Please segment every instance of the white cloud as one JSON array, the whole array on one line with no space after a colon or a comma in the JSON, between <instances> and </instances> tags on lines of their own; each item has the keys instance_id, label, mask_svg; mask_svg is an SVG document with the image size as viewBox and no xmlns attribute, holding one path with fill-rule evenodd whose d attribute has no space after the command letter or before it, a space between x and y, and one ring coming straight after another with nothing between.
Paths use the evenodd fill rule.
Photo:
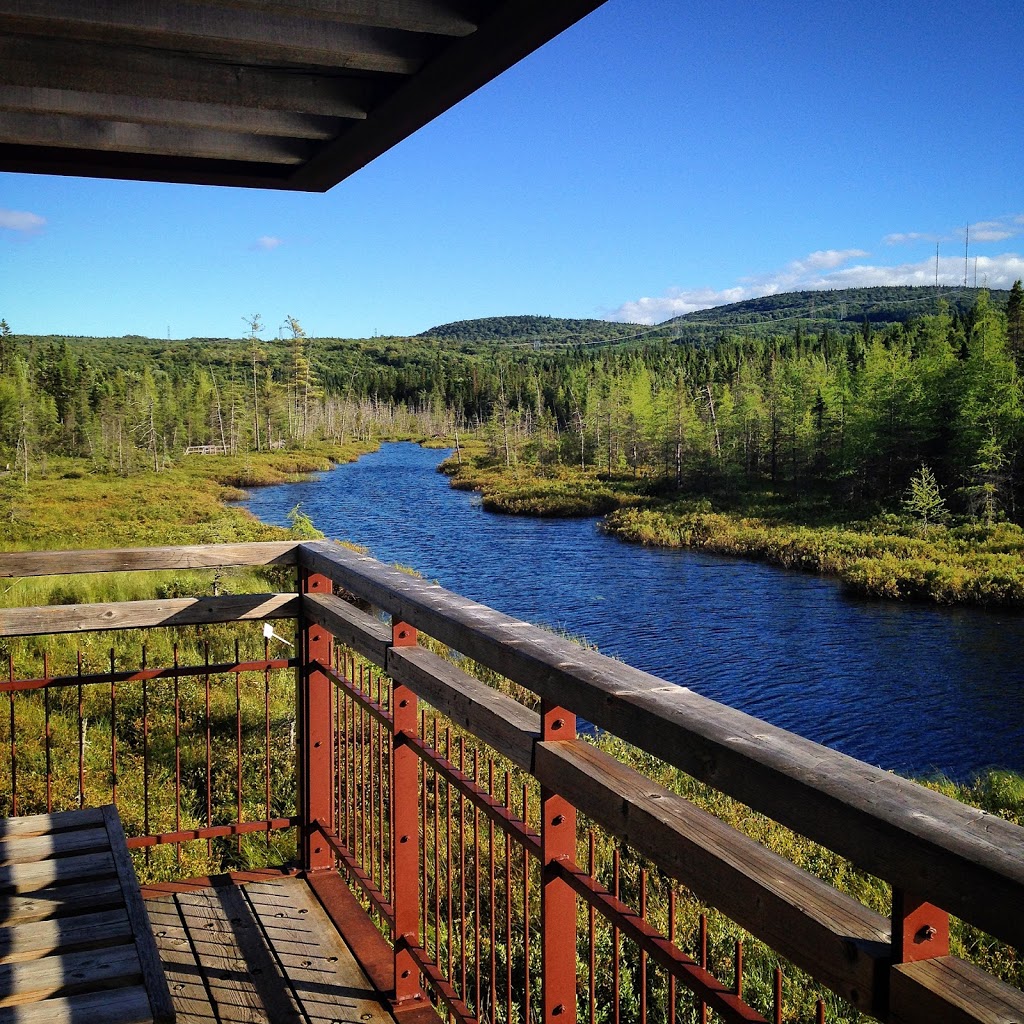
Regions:
<instances>
[{"instance_id":1,"label":"white cloud","mask_svg":"<svg viewBox=\"0 0 1024 1024\"><path fill-rule=\"evenodd\" d=\"M981 242L992 242L1005 240L1019 233L1019 229L1008 223L997 221L985 221L970 226L970 241Z\"/></svg>"},{"instance_id":2,"label":"white cloud","mask_svg":"<svg viewBox=\"0 0 1024 1024\"><path fill-rule=\"evenodd\" d=\"M969 224L970 243L989 243L1002 241L1020 234L1024 231L1024 215L1012 215L991 220ZM960 226L944 234L914 231L893 233L885 236L882 240L888 245L910 244L917 242L943 242L958 241L962 243L965 238L965 226Z\"/></svg>"},{"instance_id":3,"label":"white cloud","mask_svg":"<svg viewBox=\"0 0 1024 1024\"><path fill-rule=\"evenodd\" d=\"M871 254L861 249L836 250L820 250L810 254L802 260L794 261L791 265L792 272L796 273L804 270L825 269L831 269L849 261L850 259L864 257Z\"/></svg>"},{"instance_id":4,"label":"white cloud","mask_svg":"<svg viewBox=\"0 0 1024 1024\"><path fill-rule=\"evenodd\" d=\"M673 288L660 297L644 297L624 304L605 318L610 320L630 323L653 324L702 309L741 301L761 293L751 292L747 288L737 287L718 291L708 288L686 290Z\"/></svg>"},{"instance_id":5,"label":"white cloud","mask_svg":"<svg viewBox=\"0 0 1024 1024\"><path fill-rule=\"evenodd\" d=\"M908 232L904 233L894 233L884 236L883 242L888 245L895 245L906 244L921 241L926 241L933 242L938 240L937 236L932 235L920 232Z\"/></svg>"},{"instance_id":6,"label":"white cloud","mask_svg":"<svg viewBox=\"0 0 1024 1024\"><path fill-rule=\"evenodd\" d=\"M271 251L282 245L284 240L279 237L267 235L262 235L250 248L261 251Z\"/></svg>"},{"instance_id":7,"label":"white cloud","mask_svg":"<svg viewBox=\"0 0 1024 1024\"><path fill-rule=\"evenodd\" d=\"M0 229L5 229L16 232L28 234L40 231L46 223L45 218L31 212L11 210L0 208Z\"/></svg>"},{"instance_id":8,"label":"white cloud","mask_svg":"<svg viewBox=\"0 0 1024 1024\"><path fill-rule=\"evenodd\" d=\"M736 286L720 290L705 287L692 289L672 288L660 297L645 297L625 303L605 317L613 321L653 324L698 310L763 296L798 290L823 290L884 285L931 285L935 284L936 266L934 258L891 266L863 263L841 266L850 259L869 255L861 250L827 250L793 261L777 271L743 279ZM971 257L968 266L968 284L973 286L976 277L979 286L1006 289L1018 279L1024 279L1024 257L1013 252L999 255ZM964 260L957 257L940 258L938 269L939 283L946 286L962 284L964 277Z\"/></svg>"}]
</instances>

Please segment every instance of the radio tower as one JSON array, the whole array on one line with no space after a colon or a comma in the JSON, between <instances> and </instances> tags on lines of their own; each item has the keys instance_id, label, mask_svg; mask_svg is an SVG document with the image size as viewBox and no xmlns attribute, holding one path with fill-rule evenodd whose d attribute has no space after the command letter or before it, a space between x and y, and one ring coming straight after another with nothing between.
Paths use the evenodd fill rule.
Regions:
<instances>
[{"instance_id":1,"label":"radio tower","mask_svg":"<svg viewBox=\"0 0 1024 1024\"><path fill-rule=\"evenodd\" d=\"M966 227L965 238L965 260L964 283L964 289L966 289L968 285L968 274L969 262L968 258L969 244L969 223Z\"/></svg>"}]
</instances>

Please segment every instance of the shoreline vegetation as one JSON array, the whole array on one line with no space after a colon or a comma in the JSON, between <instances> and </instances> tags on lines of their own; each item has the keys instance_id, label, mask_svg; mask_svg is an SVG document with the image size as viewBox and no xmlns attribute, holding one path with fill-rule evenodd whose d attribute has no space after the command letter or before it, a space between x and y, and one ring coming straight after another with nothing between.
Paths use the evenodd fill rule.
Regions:
<instances>
[{"instance_id":1,"label":"shoreline vegetation","mask_svg":"<svg viewBox=\"0 0 1024 1024\"><path fill-rule=\"evenodd\" d=\"M615 476L560 466L542 474L523 466L505 467L489 455L484 444L463 444L460 464L453 455L439 467L456 489L479 491L483 508L498 514L563 517L602 517L601 530L624 541L649 546L693 549L772 564L780 567L836 577L853 593L864 597L955 604L1024 608L1024 531L1014 523L968 521L953 525L925 522L911 514L881 514L862 521L839 521L825 503L809 501L799 504L767 491L701 496L669 496L658 493L658 481L643 477Z\"/></svg>"}]
</instances>

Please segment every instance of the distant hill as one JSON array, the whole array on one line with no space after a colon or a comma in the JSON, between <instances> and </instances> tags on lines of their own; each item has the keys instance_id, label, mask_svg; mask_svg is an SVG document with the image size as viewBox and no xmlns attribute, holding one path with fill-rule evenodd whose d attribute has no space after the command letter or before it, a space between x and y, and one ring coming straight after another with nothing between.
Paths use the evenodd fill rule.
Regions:
<instances>
[{"instance_id":1,"label":"distant hill","mask_svg":"<svg viewBox=\"0 0 1024 1024\"><path fill-rule=\"evenodd\" d=\"M937 312L942 301L951 309L965 313L973 307L980 289L920 286L878 286L861 288L792 292L761 297L698 311L665 321L660 327L672 327L678 340L713 340L726 333L761 334L791 331L799 324L810 333L819 333L827 327L842 332L859 328L865 320L874 325L904 322L914 317ZM989 293L994 306L1006 306L1009 290L991 289Z\"/></svg>"},{"instance_id":2,"label":"distant hill","mask_svg":"<svg viewBox=\"0 0 1024 1024\"><path fill-rule=\"evenodd\" d=\"M819 334L827 328L844 334L861 329L865 320L876 326L907 321L914 317L937 312L940 302L963 314L972 308L981 289L919 286L881 286L860 288L792 292L765 296L694 312L650 326L586 319L568 319L525 315L466 320L433 327L417 337L460 347L526 345L544 349L585 345L597 346L668 341L697 344L710 343L731 334L762 335L792 332L799 324L806 333ZM991 302L1004 307L1010 293L1006 290L990 289Z\"/></svg>"},{"instance_id":3,"label":"distant hill","mask_svg":"<svg viewBox=\"0 0 1024 1024\"><path fill-rule=\"evenodd\" d=\"M506 342L523 343L535 342L544 347L568 345L613 343L629 339L649 329L640 325L617 323L593 319L566 319L541 316L524 315L520 316L494 317L461 321L433 327L417 336L461 344L471 343Z\"/></svg>"}]
</instances>

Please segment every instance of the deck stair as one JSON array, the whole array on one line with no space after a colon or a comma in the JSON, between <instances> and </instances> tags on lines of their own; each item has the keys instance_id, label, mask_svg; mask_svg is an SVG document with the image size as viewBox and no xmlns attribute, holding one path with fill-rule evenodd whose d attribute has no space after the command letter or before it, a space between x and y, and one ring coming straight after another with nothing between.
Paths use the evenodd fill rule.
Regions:
<instances>
[{"instance_id":1,"label":"deck stair","mask_svg":"<svg viewBox=\"0 0 1024 1024\"><path fill-rule=\"evenodd\" d=\"M116 809L109 805L100 808L0 819L0 1024L67 1024L89 1020L90 1024L134 1024L141 1021L168 1024L176 1018Z\"/></svg>"}]
</instances>

